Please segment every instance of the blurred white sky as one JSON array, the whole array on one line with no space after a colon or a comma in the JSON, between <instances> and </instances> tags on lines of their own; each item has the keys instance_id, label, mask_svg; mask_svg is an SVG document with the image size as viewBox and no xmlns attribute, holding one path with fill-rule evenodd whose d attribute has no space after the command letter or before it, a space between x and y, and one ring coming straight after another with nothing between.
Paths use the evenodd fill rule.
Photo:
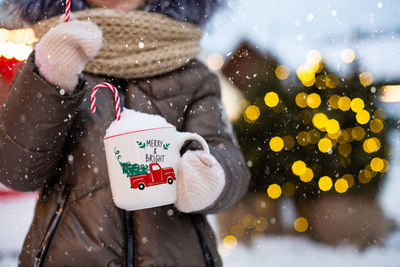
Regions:
<instances>
[{"instance_id":1,"label":"blurred white sky","mask_svg":"<svg viewBox=\"0 0 400 267\"><path fill-rule=\"evenodd\" d=\"M400 0L333 0L329 1L319 0L228 0L228 7L218 13L209 24L206 29L206 33L202 41L205 53L217 52L224 55L233 50L241 39L247 39L264 51L270 51L279 59L280 63L288 66L293 70L305 62L307 52L312 49L318 49L327 60L330 66L341 70L345 69L345 65L340 58L340 51L345 48L352 48L361 59L361 71L368 71L372 73L376 80L396 80L400 80L400 16ZM363 34L356 38L357 33Z\"/></svg>"}]
</instances>

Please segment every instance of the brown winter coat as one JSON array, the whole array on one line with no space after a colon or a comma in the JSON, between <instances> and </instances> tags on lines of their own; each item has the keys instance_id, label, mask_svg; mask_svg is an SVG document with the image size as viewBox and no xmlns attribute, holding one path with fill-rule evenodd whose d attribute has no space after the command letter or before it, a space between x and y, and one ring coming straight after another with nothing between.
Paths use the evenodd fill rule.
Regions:
<instances>
[{"instance_id":1,"label":"brown winter coat","mask_svg":"<svg viewBox=\"0 0 400 267\"><path fill-rule=\"evenodd\" d=\"M20 256L20 266L41 266L138 266L203 266L222 265L218 255L214 235L203 214L218 212L234 204L246 191L249 179L249 174L227 118L221 108L218 80L205 66L195 60L178 70L148 79L118 80L87 74L83 74L75 94L71 96L61 95L58 89L46 82L38 73L32 55L16 78L7 101L0 111L0 182L14 189L24 191L41 189L33 221ZM197 214L182 214L171 205L131 212L121 211L113 205L109 184L103 142L105 130L115 118L113 95L109 89L102 89L97 94L97 110L95 114L90 114L90 90L97 84L105 81L113 83L120 91L122 103L125 107L143 112L162 115L179 130L197 133L204 137L209 144L211 152L223 167L226 175L226 184L222 194L213 205ZM198 146L192 142L183 149L194 149Z\"/></svg>"}]
</instances>

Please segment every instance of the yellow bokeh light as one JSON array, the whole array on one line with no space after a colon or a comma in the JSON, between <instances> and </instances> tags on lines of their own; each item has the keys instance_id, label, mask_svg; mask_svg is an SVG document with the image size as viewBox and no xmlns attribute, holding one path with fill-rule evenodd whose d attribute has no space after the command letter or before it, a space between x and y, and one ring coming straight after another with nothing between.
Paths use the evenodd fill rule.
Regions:
<instances>
[{"instance_id":1,"label":"yellow bokeh light","mask_svg":"<svg viewBox=\"0 0 400 267\"><path fill-rule=\"evenodd\" d=\"M303 81L302 84L307 87L310 87L314 85L316 80L315 78L310 81Z\"/></svg>"},{"instance_id":2,"label":"yellow bokeh light","mask_svg":"<svg viewBox=\"0 0 400 267\"><path fill-rule=\"evenodd\" d=\"M230 235L226 236L223 240L223 244L226 249L233 250L237 245L237 238L233 235Z\"/></svg>"},{"instance_id":3,"label":"yellow bokeh light","mask_svg":"<svg viewBox=\"0 0 400 267\"><path fill-rule=\"evenodd\" d=\"M296 73L299 79L303 83L315 82L315 75L314 66L305 64L307 65L302 65L297 68Z\"/></svg>"},{"instance_id":4,"label":"yellow bokeh light","mask_svg":"<svg viewBox=\"0 0 400 267\"><path fill-rule=\"evenodd\" d=\"M352 147L350 143L342 143L344 144L339 144L338 150L340 155L346 156L350 155L352 151Z\"/></svg>"},{"instance_id":5,"label":"yellow bokeh light","mask_svg":"<svg viewBox=\"0 0 400 267\"><path fill-rule=\"evenodd\" d=\"M350 63L354 61L355 57L355 54L353 50L351 49L345 49L341 51L341 57L342 61L346 63Z\"/></svg>"},{"instance_id":6,"label":"yellow bokeh light","mask_svg":"<svg viewBox=\"0 0 400 267\"><path fill-rule=\"evenodd\" d=\"M308 132L308 136L310 137L310 143L313 144L317 144L320 138L320 133L315 129L313 129Z\"/></svg>"},{"instance_id":7,"label":"yellow bokeh light","mask_svg":"<svg viewBox=\"0 0 400 267\"><path fill-rule=\"evenodd\" d=\"M358 179L360 183L365 184L370 182L371 178L368 178L366 174L365 170L361 170L358 175Z\"/></svg>"},{"instance_id":8,"label":"yellow bokeh light","mask_svg":"<svg viewBox=\"0 0 400 267\"><path fill-rule=\"evenodd\" d=\"M304 174L305 173L307 168L305 163L303 161L299 160L297 161L295 161L292 165L292 169L293 173L299 176Z\"/></svg>"},{"instance_id":9,"label":"yellow bokeh light","mask_svg":"<svg viewBox=\"0 0 400 267\"><path fill-rule=\"evenodd\" d=\"M369 112L365 110L360 110L362 111L357 112L356 117L357 122L361 124L366 124L370 120L370 116Z\"/></svg>"},{"instance_id":10,"label":"yellow bokeh light","mask_svg":"<svg viewBox=\"0 0 400 267\"><path fill-rule=\"evenodd\" d=\"M338 121L334 119L331 119L326 122L326 126L325 127L327 132L331 134L335 134L336 133L340 130L340 126Z\"/></svg>"},{"instance_id":11,"label":"yellow bokeh light","mask_svg":"<svg viewBox=\"0 0 400 267\"><path fill-rule=\"evenodd\" d=\"M362 127L358 126L357 126L353 128L351 132L352 137L354 140L361 141L365 136L365 131Z\"/></svg>"},{"instance_id":12,"label":"yellow bokeh light","mask_svg":"<svg viewBox=\"0 0 400 267\"><path fill-rule=\"evenodd\" d=\"M383 123L384 122L380 119L373 119L370 123L370 128L373 133L378 133L382 131L384 126Z\"/></svg>"},{"instance_id":13,"label":"yellow bokeh light","mask_svg":"<svg viewBox=\"0 0 400 267\"><path fill-rule=\"evenodd\" d=\"M335 145L338 140L340 136L342 131L340 129L338 132L331 134L332 133L327 133L327 136L331 139L335 141L335 143L334 141Z\"/></svg>"},{"instance_id":14,"label":"yellow bokeh light","mask_svg":"<svg viewBox=\"0 0 400 267\"><path fill-rule=\"evenodd\" d=\"M275 152L278 152L282 150L284 146L284 142L282 138L277 136L272 138L271 139L269 143L270 148Z\"/></svg>"},{"instance_id":15,"label":"yellow bokeh light","mask_svg":"<svg viewBox=\"0 0 400 267\"><path fill-rule=\"evenodd\" d=\"M293 225L295 230L298 232L305 232L308 228L309 226L308 221L307 219L303 217L300 217L295 220Z\"/></svg>"},{"instance_id":16,"label":"yellow bokeh light","mask_svg":"<svg viewBox=\"0 0 400 267\"><path fill-rule=\"evenodd\" d=\"M281 187L277 184L273 184L269 185L269 186L267 190L268 196L273 199L276 199L280 197L282 193L282 191Z\"/></svg>"},{"instance_id":17,"label":"yellow bokeh light","mask_svg":"<svg viewBox=\"0 0 400 267\"><path fill-rule=\"evenodd\" d=\"M328 121L328 117L323 113L317 113L313 116L312 120L313 124L316 128L321 129L325 128L326 124Z\"/></svg>"},{"instance_id":18,"label":"yellow bokeh light","mask_svg":"<svg viewBox=\"0 0 400 267\"><path fill-rule=\"evenodd\" d=\"M283 138L284 146L285 150L289 150L293 148L295 145L295 141L293 137L288 135L289 136L284 136Z\"/></svg>"},{"instance_id":19,"label":"yellow bokeh light","mask_svg":"<svg viewBox=\"0 0 400 267\"><path fill-rule=\"evenodd\" d=\"M353 176L349 174L344 174L342 178L346 180L348 184L348 187L352 187L354 184L354 178Z\"/></svg>"},{"instance_id":20,"label":"yellow bokeh light","mask_svg":"<svg viewBox=\"0 0 400 267\"><path fill-rule=\"evenodd\" d=\"M307 137L307 132L303 131L301 131L301 133L300 131L296 137L298 144L302 146L307 146L309 143L309 141Z\"/></svg>"},{"instance_id":21,"label":"yellow bokeh light","mask_svg":"<svg viewBox=\"0 0 400 267\"><path fill-rule=\"evenodd\" d=\"M230 230L231 234L235 235L238 238L240 238L244 236L245 235L245 231L246 231L242 225L238 224L234 224L234 226L233 224Z\"/></svg>"},{"instance_id":22,"label":"yellow bokeh light","mask_svg":"<svg viewBox=\"0 0 400 267\"><path fill-rule=\"evenodd\" d=\"M256 105L251 105L247 107L244 113L244 114L247 119L251 121L255 121L259 118L260 114L260 110L259 109Z\"/></svg>"},{"instance_id":23,"label":"yellow bokeh light","mask_svg":"<svg viewBox=\"0 0 400 267\"><path fill-rule=\"evenodd\" d=\"M315 86L319 89L322 90L326 89L327 87L325 83L325 75L318 75L316 78Z\"/></svg>"},{"instance_id":24,"label":"yellow bokeh light","mask_svg":"<svg viewBox=\"0 0 400 267\"><path fill-rule=\"evenodd\" d=\"M339 108L338 103L338 102L340 98L340 96L336 94L335 94L331 96L330 97L328 101L331 108L332 107L333 109L337 109Z\"/></svg>"},{"instance_id":25,"label":"yellow bokeh light","mask_svg":"<svg viewBox=\"0 0 400 267\"><path fill-rule=\"evenodd\" d=\"M328 74L325 78L325 82L326 86L332 89L336 87L337 87L338 83L338 79L336 75L332 74Z\"/></svg>"},{"instance_id":26,"label":"yellow bokeh light","mask_svg":"<svg viewBox=\"0 0 400 267\"><path fill-rule=\"evenodd\" d=\"M364 141L363 146L364 151L368 153L372 153L378 151L380 148L380 143L379 139L375 138L369 138Z\"/></svg>"},{"instance_id":27,"label":"yellow bokeh light","mask_svg":"<svg viewBox=\"0 0 400 267\"><path fill-rule=\"evenodd\" d=\"M282 186L282 190L284 195L287 196L292 196L295 192L296 189L294 184L290 182L285 182Z\"/></svg>"},{"instance_id":28,"label":"yellow bokeh light","mask_svg":"<svg viewBox=\"0 0 400 267\"><path fill-rule=\"evenodd\" d=\"M242 223L245 228L250 229L254 228L256 225L256 217L252 214L246 214L242 219Z\"/></svg>"},{"instance_id":29,"label":"yellow bokeh light","mask_svg":"<svg viewBox=\"0 0 400 267\"><path fill-rule=\"evenodd\" d=\"M318 147L320 151L324 153L328 153L331 150L332 146L332 141L330 139L326 138L322 138L318 143Z\"/></svg>"},{"instance_id":30,"label":"yellow bokeh light","mask_svg":"<svg viewBox=\"0 0 400 267\"><path fill-rule=\"evenodd\" d=\"M344 97L340 97L338 101L338 106L340 110L344 111L348 111L350 108L351 103L351 99L349 97L345 96Z\"/></svg>"},{"instance_id":31,"label":"yellow bokeh light","mask_svg":"<svg viewBox=\"0 0 400 267\"><path fill-rule=\"evenodd\" d=\"M315 93L311 93L313 94L308 95L306 99L307 104L309 107L314 109L320 106L321 102L321 99L319 95Z\"/></svg>"},{"instance_id":32,"label":"yellow bokeh light","mask_svg":"<svg viewBox=\"0 0 400 267\"><path fill-rule=\"evenodd\" d=\"M387 118L387 114L386 114L385 110L384 110L380 108L379 108L375 110L373 114L374 118L381 119L382 121L386 119Z\"/></svg>"},{"instance_id":33,"label":"yellow bokeh light","mask_svg":"<svg viewBox=\"0 0 400 267\"><path fill-rule=\"evenodd\" d=\"M328 191L332 188L333 182L332 184L332 180L331 178L327 176L324 176L320 178L318 182L319 188L323 191Z\"/></svg>"},{"instance_id":34,"label":"yellow bokeh light","mask_svg":"<svg viewBox=\"0 0 400 267\"><path fill-rule=\"evenodd\" d=\"M287 67L283 65L279 65L275 70L276 77L281 80L285 80L286 79L290 76L290 72L288 68Z\"/></svg>"},{"instance_id":35,"label":"yellow bokeh light","mask_svg":"<svg viewBox=\"0 0 400 267\"><path fill-rule=\"evenodd\" d=\"M360 81L361 84L366 87L367 86L371 85L373 82L373 77L371 73L367 72L362 72L364 73L361 73L359 77Z\"/></svg>"},{"instance_id":36,"label":"yellow bokeh light","mask_svg":"<svg viewBox=\"0 0 400 267\"><path fill-rule=\"evenodd\" d=\"M341 178L337 180L336 179L335 186L334 184L335 190L339 193L343 193L347 191L349 187L347 181L345 179Z\"/></svg>"},{"instance_id":37,"label":"yellow bokeh light","mask_svg":"<svg viewBox=\"0 0 400 267\"><path fill-rule=\"evenodd\" d=\"M306 100L308 95L306 93L302 92L301 92L297 94L295 99L296 105L302 108L308 107L307 106L307 102Z\"/></svg>"},{"instance_id":38,"label":"yellow bokeh light","mask_svg":"<svg viewBox=\"0 0 400 267\"><path fill-rule=\"evenodd\" d=\"M384 161L380 158L378 157L376 157L372 159L370 165L372 170L376 172L379 172L383 170L385 165Z\"/></svg>"},{"instance_id":39,"label":"yellow bokeh light","mask_svg":"<svg viewBox=\"0 0 400 267\"><path fill-rule=\"evenodd\" d=\"M351 104L350 105L353 112L357 113L363 110L365 106L364 101L360 98L354 98L351 102Z\"/></svg>"},{"instance_id":40,"label":"yellow bokeh light","mask_svg":"<svg viewBox=\"0 0 400 267\"><path fill-rule=\"evenodd\" d=\"M389 162L385 159L383 159L384 165L384 166L383 168L380 172L384 173L388 171L390 167L390 166Z\"/></svg>"},{"instance_id":41,"label":"yellow bokeh light","mask_svg":"<svg viewBox=\"0 0 400 267\"><path fill-rule=\"evenodd\" d=\"M261 216L259 217L257 217L256 222L255 230L258 231L263 231L267 228L268 224L268 222L266 218Z\"/></svg>"},{"instance_id":42,"label":"yellow bokeh light","mask_svg":"<svg viewBox=\"0 0 400 267\"><path fill-rule=\"evenodd\" d=\"M279 95L274 92L269 92L265 95L264 99L265 103L268 107L274 107L278 105L279 101Z\"/></svg>"},{"instance_id":43,"label":"yellow bokeh light","mask_svg":"<svg viewBox=\"0 0 400 267\"><path fill-rule=\"evenodd\" d=\"M310 168L306 168L306 169L305 173L299 176L301 181L305 182L309 182L313 179L314 175L313 170Z\"/></svg>"}]
</instances>

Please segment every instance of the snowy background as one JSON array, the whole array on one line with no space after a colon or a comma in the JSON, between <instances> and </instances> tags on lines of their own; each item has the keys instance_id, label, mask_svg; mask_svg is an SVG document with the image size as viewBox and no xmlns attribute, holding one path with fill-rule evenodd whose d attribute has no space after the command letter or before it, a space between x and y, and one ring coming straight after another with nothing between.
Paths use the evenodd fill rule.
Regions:
<instances>
[{"instance_id":1,"label":"snowy background","mask_svg":"<svg viewBox=\"0 0 400 267\"><path fill-rule=\"evenodd\" d=\"M231 0L222 12L217 15L207 27L202 43L204 56L211 53L226 55L234 50L237 44L243 39L247 39L264 52L268 51L278 58L281 64L287 65L292 71L304 62L307 52L312 49L318 49L331 67L335 68L339 71L346 69L340 58L340 52L345 48L353 48L361 62L361 71L371 72L376 80L389 82L399 81L400 57L400 1L351 0L333 1L309 0L305 1L291 0ZM240 244L232 250L221 250L225 266L342 266L400 266L400 193L400 166L395 163L400 161L400 132L391 132L392 154L391 168L381 195L380 202L389 216L396 220L397 228L384 242L383 246L373 246L361 251L349 246L331 247L310 240L304 235L269 236L257 239L250 248ZM12 267L17 265L17 257L32 217L36 197L33 193L21 196L0 198L0 267ZM389 112L393 116L400 116L392 110L399 110L399 104L391 104ZM217 231L214 217L209 217Z\"/></svg>"}]
</instances>

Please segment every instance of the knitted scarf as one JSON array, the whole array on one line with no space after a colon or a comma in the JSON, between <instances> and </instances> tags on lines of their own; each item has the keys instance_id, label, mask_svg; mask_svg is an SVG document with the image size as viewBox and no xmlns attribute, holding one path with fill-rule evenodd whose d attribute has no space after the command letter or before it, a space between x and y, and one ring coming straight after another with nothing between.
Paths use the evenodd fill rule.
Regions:
<instances>
[{"instance_id":1,"label":"knitted scarf","mask_svg":"<svg viewBox=\"0 0 400 267\"><path fill-rule=\"evenodd\" d=\"M200 51L199 41L202 35L201 29L193 24L175 20L160 14L142 11L129 11L102 9L90 9L73 13L73 17L79 20L90 20L99 26L103 32L103 45L97 56L86 65L85 71L94 74L101 74L109 76L128 79L135 78L143 78L165 73L177 69L185 64L190 60L196 57ZM36 35L39 39L48 31L59 23L61 17L54 17L54 18L43 20L33 25L33 29Z\"/></svg>"}]
</instances>

